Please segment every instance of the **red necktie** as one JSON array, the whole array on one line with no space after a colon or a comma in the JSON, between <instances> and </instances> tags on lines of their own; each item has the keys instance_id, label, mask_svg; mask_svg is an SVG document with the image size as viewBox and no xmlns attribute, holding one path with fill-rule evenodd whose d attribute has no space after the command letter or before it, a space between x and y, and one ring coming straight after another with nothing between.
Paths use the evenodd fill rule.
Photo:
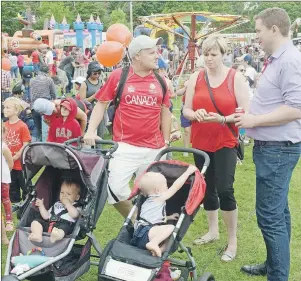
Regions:
<instances>
[{"instance_id":1,"label":"red necktie","mask_svg":"<svg viewBox=\"0 0 301 281\"><path fill-rule=\"evenodd\" d=\"M264 63L263 70L262 68L261 74L263 74L267 67L272 61L272 58L273 57L269 56Z\"/></svg>"}]
</instances>

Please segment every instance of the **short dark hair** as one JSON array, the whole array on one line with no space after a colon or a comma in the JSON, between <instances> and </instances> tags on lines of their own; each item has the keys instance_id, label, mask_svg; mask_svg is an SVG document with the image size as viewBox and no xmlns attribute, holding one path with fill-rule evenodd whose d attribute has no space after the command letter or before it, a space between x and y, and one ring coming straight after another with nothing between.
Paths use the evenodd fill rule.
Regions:
<instances>
[{"instance_id":1,"label":"short dark hair","mask_svg":"<svg viewBox=\"0 0 301 281\"><path fill-rule=\"evenodd\" d=\"M262 11L257 15L254 17L254 21L259 19L262 21L263 25L267 27L269 29L271 29L273 25L277 26L281 32L282 36L287 37L289 36L290 26L291 24L289 16L285 10L280 8L275 7L273 8L269 8Z\"/></svg>"}]
</instances>

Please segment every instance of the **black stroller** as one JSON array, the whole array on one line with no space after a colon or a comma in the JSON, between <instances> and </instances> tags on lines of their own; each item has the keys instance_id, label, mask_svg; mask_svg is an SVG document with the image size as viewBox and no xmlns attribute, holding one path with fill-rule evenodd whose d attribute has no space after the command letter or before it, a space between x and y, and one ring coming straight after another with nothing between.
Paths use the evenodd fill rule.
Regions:
<instances>
[{"instance_id":1,"label":"black stroller","mask_svg":"<svg viewBox=\"0 0 301 281\"><path fill-rule=\"evenodd\" d=\"M90 269L91 247L94 247L99 257L102 251L93 233L98 219L102 212L107 198L108 166L112 153L118 148L118 144L112 141L96 141L100 145L110 145L109 149L83 149L80 138L68 141L64 144L46 143L33 143L26 146L23 152L21 160L28 190L28 196L18 211L18 217L20 221L9 243L5 271L5 275L2 280L71 280L75 280ZM80 216L76 222L72 234L66 236L61 240L50 244L50 234L43 231L43 241L39 243L28 240L32 218L38 213L38 209L35 205L36 198L44 198L44 205L47 210L56 202L59 197L60 182L65 179L72 179L80 184L81 190L79 203L81 207ZM22 273L11 274L13 267L12 258L22 255L29 260L28 253L40 256L35 258L48 260ZM34 186L30 184L35 175L39 177ZM85 244L74 243L87 237ZM70 145L77 143L77 146Z\"/></svg>"},{"instance_id":2,"label":"black stroller","mask_svg":"<svg viewBox=\"0 0 301 281\"><path fill-rule=\"evenodd\" d=\"M161 257L156 257L152 256L150 251L141 249L130 245L130 241L133 235L133 225L131 219L137 210L137 218L139 219L141 206L146 199L139 191L137 182L132 193L131 198L137 195L134 206L131 211L119 233L116 239L110 241L104 250L102 254L98 272L98 281L118 281L122 280L127 281L150 281L156 279L163 265L167 260L173 268L175 267L181 270L181 278L178 280L190 280L189 275L192 281L215 281L213 275L209 273L205 273L200 277L197 276L196 265L191 249L184 246L182 240L199 209L205 195L206 184L203 176L209 164L210 160L208 155L202 151L196 149L168 148L161 151L156 158L154 163L149 166L146 172L160 172L166 177L169 188L179 176L185 172L189 164L178 161L169 160L167 161L159 161L163 155L169 152L186 152L200 155L205 158L205 163L201 172L198 171L189 177L188 181L185 184L174 196L167 201L166 210L167 216L176 213L180 214L174 230L167 242L166 250ZM187 254L188 260L185 261L168 257L178 249ZM172 224L174 222L167 222Z\"/></svg>"}]
</instances>

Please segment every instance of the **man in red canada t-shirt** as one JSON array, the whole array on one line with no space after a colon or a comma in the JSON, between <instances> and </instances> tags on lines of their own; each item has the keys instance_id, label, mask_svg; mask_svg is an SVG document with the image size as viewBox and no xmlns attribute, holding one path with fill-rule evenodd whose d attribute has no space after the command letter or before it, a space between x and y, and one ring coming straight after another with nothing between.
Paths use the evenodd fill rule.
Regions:
<instances>
[{"instance_id":1,"label":"man in red canada t-shirt","mask_svg":"<svg viewBox=\"0 0 301 281\"><path fill-rule=\"evenodd\" d=\"M125 83L119 106L116 110L113 126L113 140L118 142L119 146L110 162L109 186L108 199L109 204L114 204L114 207L126 218L132 206L128 199L131 191L129 186L129 182L134 174L138 175L146 169L154 160L156 156L165 146L169 144L171 120L171 116L169 110L169 94L168 90L163 101L163 91L161 86L154 74L153 70L158 69L158 58L157 45L161 43L162 39L152 39L144 34L133 39L128 49L132 62L127 79ZM98 101L93 110L87 132L84 138L85 143L89 145L94 145L96 134L96 129L103 118L108 102L114 99L116 90L122 73L122 69L116 69L111 74L109 78L102 88L98 91L95 97Z\"/></svg>"}]
</instances>

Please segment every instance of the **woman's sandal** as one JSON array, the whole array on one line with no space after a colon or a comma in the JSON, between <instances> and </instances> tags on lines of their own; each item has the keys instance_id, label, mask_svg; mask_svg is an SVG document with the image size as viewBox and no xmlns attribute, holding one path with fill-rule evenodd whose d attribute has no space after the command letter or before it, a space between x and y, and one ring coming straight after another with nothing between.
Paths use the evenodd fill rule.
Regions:
<instances>
[{"instance_id":1,"label":"woman's sandal","mask_svg":"<svg viewBox=\"0 0 301 281\"><path fill-rule=\"evenodd\" d=\"M219 240L219 236L216 236L216 237L205 239L204 238L204 237L199 238L193 241L193 244L196 245L203 245L214 242L214 241Z\"/></svg>"},{"instance_id":2,"label":"woman's sandal","mask_svg":"<svg viewBox=\"0 0 301 281\"><path fill-rule=\"evenodd\" d=\"M9 232L14 231L14 223L11 221L7 221L6 223L5 230Z\"/></svg>"},{"instance_id":3,"label":"woman's sandal","mask_svg":"<svg viewBox=\"0 0 301 281\"><path fill-rule=\"evenodd\" d=\"M230 262L234 260L236 256L236 254L233 254L229 252L224 252L224 253L221 258L222 261L226 262Z\"/></svg>"}]
</instances>

